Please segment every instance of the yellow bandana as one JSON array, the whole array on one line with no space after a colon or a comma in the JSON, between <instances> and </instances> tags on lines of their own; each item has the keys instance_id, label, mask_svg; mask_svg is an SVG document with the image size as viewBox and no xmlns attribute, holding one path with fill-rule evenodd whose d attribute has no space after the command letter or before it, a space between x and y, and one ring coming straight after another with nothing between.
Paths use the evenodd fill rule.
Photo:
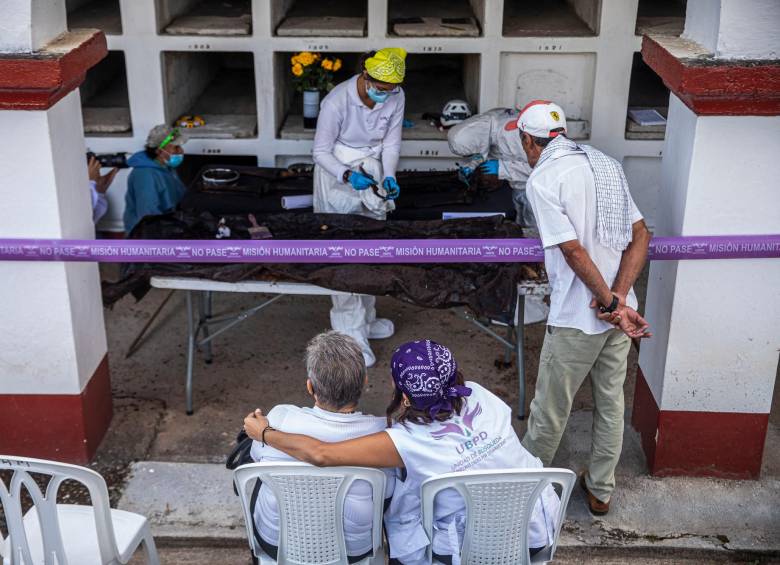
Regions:
<instances>
[{"instance_id":1,"label":"yellow bandana","mask_svg":"<svg viewBox=\"0 0 780 565\"><path fill-rule=\"evenodd\" d=\"M365 65L368 75L377 80L388 83L398 84L403 82L405 75L405 65L406 51L401 48L385 48L376 52L375 56L369 58L365 61Z\"/></svg>"}]
</instances>

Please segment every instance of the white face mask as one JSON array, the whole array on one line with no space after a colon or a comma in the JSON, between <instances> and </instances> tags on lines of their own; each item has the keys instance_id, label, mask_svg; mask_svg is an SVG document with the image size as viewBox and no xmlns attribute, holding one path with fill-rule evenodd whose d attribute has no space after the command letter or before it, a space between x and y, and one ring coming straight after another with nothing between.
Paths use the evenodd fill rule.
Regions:
<instances>
[{"instance_id":1,"label":"white face mask","mask_svg":"<svg viewBox=\"0 0 780 565\"><path fill-rule=\"evenodd\" d=\"M392 95L398 94L400 91L400 87L397 86L391 90L381 90L376 87L367 77L365 79L367 86L366 92L369 98L375 102L380 103L386 102L388 98Z\"/></svg>"},{"instance_id":2,"label":"white face mask","mask_svg":"<svg viewBox=\"0 0 780 565\"><path fill-rule=\"evenodd\" d=\"M389 98L390 94L389 92L380 91L373 86L369 86L367 89L367 94L369 98L375 102L380 103L384 103Z\"/></svg>"}]
</instances>

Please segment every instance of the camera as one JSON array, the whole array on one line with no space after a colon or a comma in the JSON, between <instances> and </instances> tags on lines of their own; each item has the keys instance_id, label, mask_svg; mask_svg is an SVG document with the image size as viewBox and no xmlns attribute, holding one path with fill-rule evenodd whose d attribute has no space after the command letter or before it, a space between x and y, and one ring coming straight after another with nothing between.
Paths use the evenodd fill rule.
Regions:
<instances>
[{"instance_id":1,"label":"camera","mask_svg":"<svg viewBox=\"0 0 780 565\"><path fill-rule=\"evenodd\" d=\"M92 152L87 152L86 155L87 163L93 157L98 160L102 167L111 168L128 168L127 159L128 153L114 153L96 154Z\"/></svg>"}]
</instances>

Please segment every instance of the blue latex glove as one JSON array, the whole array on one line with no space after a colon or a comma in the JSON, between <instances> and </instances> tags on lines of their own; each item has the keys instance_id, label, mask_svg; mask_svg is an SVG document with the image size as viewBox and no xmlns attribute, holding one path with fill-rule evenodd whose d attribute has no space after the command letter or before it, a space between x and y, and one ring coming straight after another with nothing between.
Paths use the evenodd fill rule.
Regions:
<instances>
[{"instance_id":1,"label":"blue latex glove","mask_svg":"<svg viewBox=\"0 0 780 565\"><path fill-rule=\"evenodd\" d=\"M463 183L468 187L470 186L470 179L474 171L469 167L458 167L457 175L459 181Z\"/></svg>"},{"instance_id":2,"label":"blue latex glove","mask_svg":"<svg viewBox=\"0 0 780 565\"><path fill-rule=\"evenodd\" d=\"M400 194L400 188L395 178L393 177L386 177L383 181L382 185L387 193L387 199L395 200Z\"/></svg>"},{"instance_id":3,"label":"blue latex glove","mask_svg":"<svg viewBox=\"0 0 780 565\"><path fill-rule=\"evenodd\" d=\"M499 160L493 159L485 162L480 165L480 170L485 174L498 175L499 169Z\"/></svg>"},{"instance_id":4,"label":"blue latex glove","mask_svg":"<svg viewBox=\"0 0 780 565\"><path fill-rule=\"evenodd\" d=\"M376 184L376 182L372 176L367 174L362 173L357 171L351 171L348 181L355 190L364 190Z\"/></svg>"}]
</instances>

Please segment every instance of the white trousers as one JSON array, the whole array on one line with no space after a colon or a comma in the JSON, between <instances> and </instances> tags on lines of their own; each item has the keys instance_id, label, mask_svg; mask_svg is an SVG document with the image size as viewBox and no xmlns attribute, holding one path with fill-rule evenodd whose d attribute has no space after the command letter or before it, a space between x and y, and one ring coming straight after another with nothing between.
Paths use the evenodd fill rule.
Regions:
<instances>
[{"instance_id":1,"label":"white trousers","mask_svg":"<svg viewBox=\"0 0 780 565\"><path fill-rule=\"evenodd\" d=\"M332 328L355 339L361 347L368 348L368 338L370 325L376 318L375 304L377 299L373 296L363 295L332 295L332 307L330 314Z\"/></svg>"}]
</instances>

